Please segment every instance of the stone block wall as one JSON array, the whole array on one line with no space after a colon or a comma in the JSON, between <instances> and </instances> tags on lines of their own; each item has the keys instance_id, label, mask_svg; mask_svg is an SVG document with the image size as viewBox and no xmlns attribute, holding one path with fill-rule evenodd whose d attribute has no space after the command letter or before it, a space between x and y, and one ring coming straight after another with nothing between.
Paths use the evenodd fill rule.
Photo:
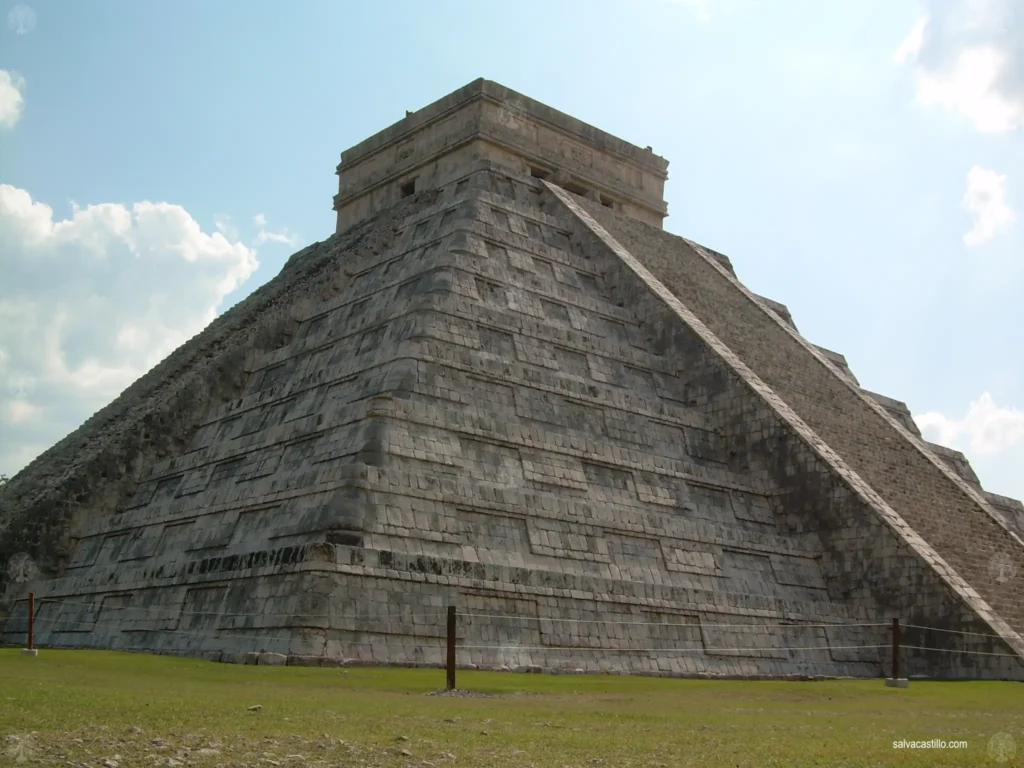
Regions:
<instances>
[{"instance_id":1,"label":"stone block wall","mask_svg":"<svg viewBox=\"0 0 1024 768\"><path fill-rule=\"evenodd\" d=\"M471 173L477 162L484 160L522 174L540 173L585 190L630 215L659 228L667 210L662 194L668 162L660 157L493 82L479 79L414 113L344 152L337 168L340 189L334 199L338 232L399 201L409 188L420 189L443 186Z\"/></svg>"},{"instance_id":2,"label":"stone block wall","mask_svg":"<svg viewBox=\"0 0 1024 768\"><path fill-rule=\"evenodd\" d=\"M835 474L687 323L661 306L609 248L581 239L579 226L538 180L482 167L389 218L385 247L334 249L322 273L337 278L330 294L304 303L288 344L251 356L244 387L232 401L205 411L181 454L152 466L114 514L84 523L66 575L41 587L40 641L222 655L235 661L258 651L303 660L441 664L444 606L459 606L462 663L671 674L881 674L889 613L902 605L870 590L922 568L921 588L944 589L879 521L845 497ZM960 672L983 677L1020 676L1004 657L968 657ZM954 598L941 615L957 628L978 621ZM932 653L916 667L934 675L956 667ZM21 602L4 630L8 639L24 629ZM858 594L843 594L840 573L863 584ZM300 255L277 280L291 280L304 266ZM833 497L841 503L824 516L816 508ZM969 648L1000 646L998 640L983 639Z\"/></svg>"}]
</instances>

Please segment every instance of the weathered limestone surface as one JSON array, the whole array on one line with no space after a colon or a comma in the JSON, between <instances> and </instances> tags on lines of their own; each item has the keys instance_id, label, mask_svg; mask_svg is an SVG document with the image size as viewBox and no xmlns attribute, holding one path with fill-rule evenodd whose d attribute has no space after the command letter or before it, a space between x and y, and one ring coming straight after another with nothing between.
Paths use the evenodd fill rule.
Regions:
<instances>
[{"instance_id":1,"label":"weathered limestone surface","mask_svg":"<svg viewBox=\"0 0 1024 768\"><path fill-rule=\"evenodd\" d=\"M19 551L32 552L46 574L63 574L83 524L107 517L123 498L133 493L139 479L153 463L181 452L208 408L241 395L254 356L288 343L308 301L333 292L342 276L335 261L339 251L380 251L393 236L392 221L401 216L407 202L327 242L312 244L293 256L278 278L255 291L125 390L118 398L0 487L0 563Z\"/></svg>"},{"instance_id":2,"label":"weathered limestone surface","mask_svg":"<svg viewBox=\"0 0 1024 768\"><path fill-rule=\"evenodd\" d=\"M799 337L784 305L763 309L734 280L728 259L664 234L621 198L614 208L566 192L532 175L541 146L517 168L511 138L500 156L460 144L448 159L432 145L417 156L448 174L290 260L281 275L202 333L79 430L13 479L0 498L8 522L2 544L57 564L33 585L8 585L0 606L0 638L21 641L28 588L41 599L36 618L39 644L145 649L261 664L443 663L446 605L459 607L460 662L477 666L729 675L880 674L887 663L889 619L975 635L906 629L907 655L907 674L1023 679L1018 580L998 589L983 584L984 557L1018 543L930 450L865 400L848 368L841 374ZM957 553L925 510L969 518L980 532L979 553ZM369 185L400 182L392 160L366 176ZM410 139L405 127L367 145L374 152ZM610 140L594 141L593 154L630 155ZM489 111L493 93L484 86L471 103ZM505 129L533 135L525 118ZM78 504L58 519L57 503ZM105 460L118 471L96 472Z\"/></svg>"},{"instance_id":3,"label":"weathered limestone surface","mask_svg":"<svg viewBox=\"0 0 1024 768\"><path fill-rule=\"evenodd\" d=\"M1021 501L989 492L984 492L985 498L989 501L996 513L1000 515L1010 529L1015 531L1020 538L1024 541L1024 505Z\"/></svg>"},{"instance_id":4,"label":"weathered limestone surface","mask_svg":"<svg viewBox=\"0 0 1024 768\"><path fill-rule=\"evenodd\" d=\"M464 176L474 163L484 160L515 172L557 179L559 183L659 228L668 210L662 196L668 163L648 148L643 149L491 81L478 79L343 152L338 168L339 191L334 200L338 233L401 199L408 189L437 188Z\"/></svg>"},{"instance_id":5,"label":"weathered limestone surface","mask_svg":"<svg viewBox=\"0 0 1024 768\"><path fill-rule=\"evenodd\" d=\"M669 288L676 298L692 310L713 334L811 430L807 437L824 442L898 517L902 523L931 546L955 573L976 589L992 609L1017 633L1024 631L1024 581L992 579L989 570L993 557L1009 557L1016 571L1024 571L1024 546L980 494L873 400L835 370L815 348L771 314L725 270L700 252L700 247L673 235L646 226L580 199L573 204L583 207L599 224Z\"/></svg>"}]
</instances>

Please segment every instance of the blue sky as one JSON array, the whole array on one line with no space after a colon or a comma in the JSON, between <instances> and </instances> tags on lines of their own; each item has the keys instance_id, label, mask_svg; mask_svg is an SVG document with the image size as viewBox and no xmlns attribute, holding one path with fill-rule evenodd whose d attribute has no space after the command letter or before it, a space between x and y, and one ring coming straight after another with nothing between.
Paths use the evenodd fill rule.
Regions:
<instances>
[{"instance_id":1,"label":"blue sky","mask_svg":"<svg viewBox=\"0 0 1024 768\"><path fill-rule=\"evenodd\" d=\"M336 163L342 150L479 76L490 78L670 159L667 228L727 254L750 289L788 305L801 332L813 342L845 354L863 386L907 402L930 438L965 451L988 490L1024 498L1024 227L1024 17L1011 0L764 2L753 0L525 0L515 5L482 2L146 2L6 2L0 34L0 473L12 474L110 400L137 376L221 312L275 275L293 250L332 234Z\"/></svg>"}]
</instances>

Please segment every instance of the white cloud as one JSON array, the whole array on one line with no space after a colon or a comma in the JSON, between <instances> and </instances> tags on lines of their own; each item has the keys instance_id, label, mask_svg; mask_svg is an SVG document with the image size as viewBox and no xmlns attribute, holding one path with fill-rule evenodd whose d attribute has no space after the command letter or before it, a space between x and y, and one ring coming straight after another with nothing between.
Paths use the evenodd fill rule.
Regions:
<instances>
[{"instance_id":1,"label":"white cloud","mask_svg":"<svg viewBox=\"0 0 1024 768\"><path fill-rule=\"evenodd\" d=\"M932 412L914 416L915 421L927 439L942 445L982 456L990 456L1002 453L1024 442L1024 411L1013 408L998 407L989 393L983 393L979 399L970 403L966 415L961 419L951 419L940 413Z\"/></svg>"},{"instance_id":2,"label":"white cloud","mask_svg":"<svg viewBox=\"0 0 1024 768\"><path fill-rule=\"evenodd\" d=\"M965 243L969 246L979 245L1010 229L1017 217L1005 200L1007 176L975 165L968 171L967 188L963 201L964 208L972 215L974 222L972 229L963 238Z\"/></svg>"},{"instance_id":3,"label":"white cloud","mask_svg":"<svg viewBox=\"0 0 1024 768\"><path fill-rule=\"evenodd\" d=\"M927 107L942 107L958 113L970 120L977 130L988 133L1001 133L1024 127L1024 15L1018 9L1020 0L927 0L928 15L918 21L892 57L898 65L913 60L916 65L918 102Z\"/></svg>"},{"instance_id":4,"label":"white cloud","mask_svg":"<svg viewBox=\"0 0 1024 768\"><path fill-rule=\"evenodd\" d=\"M0 334L0 472L13 473L39 450L69 433L151 367L213 320L223 299L257 269L255 250L218 232L204 233L185 208L167 203L139 202L129 206L114 203L74 207L70 218L54 222L52 209L16 187L0 184Z\"/></svg>"},{"instance_id":5,"label":"white cloud","mask_svg":"<svg viewBox=\"0 0 1024 768\"><path fill-rule=\"evenodd\" d=\"M252 217L253 222L259 229L252 241L252 246L257 248L269 242L276 242L288 245L295 245L298 241L298 237L285 228L277 232L266 230L267 220L263 213L259 213ZM223 214L215 214L214 219L216 230L230 240L240 240L239 230L233 223L230 216Z\"/></svg>"},{"instance_id":6,"label":"white cloud","mask_svg":"<svg viewBox=\"0 0 1024 768\"><path fill-rule=\"evenodd\" d=\"M293 245L296 241L295 236L287 233L286 229L279 232L260 231L257 235L254 241L254 245L258 247L269 241L274 242L278 242L289 245Z\"/></svg>"},{"instance_id":7,"label":"white cloud","mask_svg":"<svg viewBox=\"0 0 1024 768\"><path fill-rule=\"evenodd\" d=\"M1007 55L993 46L979 46L962 51L948 71L936 74L921 74L918 86L918 99L923 106L929 107L938 106L959 112L969 118L979 131L987 133L1001 133L1024 124L1024 104L1001 93L995 86L1006 65Z\"/></svg>"},{"instance_id":8,"label":"white cloud","mask_svg":"<svg viewBox=\"0 0 1024 768\"><path fill-rule=\"evenodd\" d=\"M215 214L214 219L215 227L223 236L229 240L239 240L239 232L232 222L230 216L223 214Z\"/></svg>"},{"instance_id":9,"label":"white cloud","mask_svg":"<svg viewBox=\"0 0 1024 768\"><path fill-rule=\"evenodd\" d=\"M0 127L13 128L20 118L24 104L23 92L25 85L24 79L15 72L0 69Z\"/></svg>"},{"instance_id":10,"label":"white cloud","mask_svg":"<svg viewBox=\"0 0 1024 768\"><path fill-rule=\"evenodd\" d=\"M8 419L12 424L16 424L30 420L40 411L39 407L27 401L15 399L10 401L7 405L8 409Z\"/></svg>"},{"instance_id":11,"label":"white cloud","mask_svg":"<svg viewBox=\"0 0 1024 768\"><path fill-rule=\"evenodd\" d=\"M907 36L893 55L893 61L897 64L903 64L909 59L916 58L920 51L923 43L924 31L928 22L928 17L926 16L918 20Z\"/></svg>"},{"instance_id":12,"label":"white cloud","mask_svg":"<svg viewBox=\"0 0 1024 768\"><path fill-rule=\"evenodd\" d=\"M260 229L253 242L254 247L258 247L268 242L277 242L289 245L294 245L298 242L298 238L286 228L276 232L271 232L266 229L267 220L264 214L260 213L253 217L253 221Z\"/></svg>"}]
</instances>

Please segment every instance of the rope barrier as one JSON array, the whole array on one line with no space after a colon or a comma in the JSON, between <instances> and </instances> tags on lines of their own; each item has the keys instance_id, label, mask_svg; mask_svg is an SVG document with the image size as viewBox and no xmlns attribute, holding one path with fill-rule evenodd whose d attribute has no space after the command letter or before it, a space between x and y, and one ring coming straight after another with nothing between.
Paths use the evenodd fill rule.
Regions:
<instances>
[{"instance_id":1,"label":"rope barrier","mask_svg":"<svg viewBox=\"0 0 1024 768\"><path fill-rule=\"evenodd\" d=\"M785 647L766 646L755 648L732 647L688 648L594 648L560 645L522 646L514 645L459 644L458 648L466 650L498 650L506 652L526 651L599 651L643 653L705 652L710 653L727 653L779 651L819 651L865 649L877 649L887 647L883 645L799 646ZM259 635L246 634L233 631L229 628L221 628L217 630L200 630L153 628L125 629L124 625L99 622L78 622L59 619L37 619L37 623L71 624L85 626L90 630L98 628L109 628L132 632L164 632L178 636L197 636L214 638L253 639L266 643L273 640L264 633ZM417 636L417 642L434 641L443 642L445 637ZM292 630L289 627L267 629L280 629L287 632Z\"/></svg>"},{"instance_id":2,"label":"rope barrier","mask_svg":"<svg viewBox=\"0 0 1024 768\"><path fill-rule=\"evenodd\" d=\"M930 627L912 624L900 624L905 628L911 628L929 631L941 632L955 634L969 635L983 637L1002 639L1000 635L989 633L982 633L934 627Z\"/></svg>"},{"instance_id":3,"label":"rope barrier","mask_svg":"<svg viewBox=\"0 0 1024 768\"><path fill-rule=\"evenodd\" d=\"M956 649L935 648L931 647L908 645L901 645L901 649L908 649L951 653L957 653L969 655L1000 656L1018 659L1021 658L1015 654L993 652L971 651Z\"/></svg>"},{"instance_id":4,"label":"rope barrier","mask_svg":"<svg viewBox=\"0 0 1024 768\"><path fill-rule=\"evenodd\" d=\"M36 625L47 622L61 626L76 625L84 628L63 630L68 633L87 634L98 628L116 630L130 634L155 633L163 633L176 636L196 636L214 639L243 639L256 641L257 646L273 643L274 638L268 634L277 630L284 633L290 633L297 628L293 626L260 628L256 627L240 627L241 632L225 627L213 629L184 629L153 627L126 628L123 624L117 624L104 622L70 621L63 619L36 619ZM416 643L421 645L431 641L444 642L444 636L410 635L416 638ZM263 634L250 634L246 631L257 630ZM314 629L317 627L298 627L298 629ZM60 628L48 630L54 632L62 632Z\"/></svg>"},{"instance_id":5,"label":"rope barrier","mask_svg":"<svg viewBox=\"0 0 1024 768\"><path fill-rule=\"evenodd\" d=\"M758 595L747 592L737 592L720 589L711 590L680 586L675 588L681 591L694 593L701 592L718 596L726 596L742 598L746 600L752 600L761 601L777 605L793 603L793 601L782 598L769 595ZM777 610L782 613L782 608L755 608L754 610ZM44 596L39 595L36 600L44 600L49 599ZM502 566L505 567L516 567L514 566ZM59 598L48 598L51 599L61 599Z\"/></svg>"},{"instance_id":6,"label":"rope barrier","mask_svg":"<svg viewBox=\"0 0 1024 768\"><path fill-rule=\"evenodd\" d=\"M781 628L818 628L841 627L877 627L890 626L886 623L805 623L789 622L763 623L723 623L711 624L700 622L694 624L688 623L620 621L615 620L520 616L499 614L487 614L461 613L457 614L461 618L508 618L529 621L544 621L639 626L685 627L696 628L732 628L739 627L754 628L767 626Z\"/></svg>"},{"instance_id":7,"label":"rope barrier","mask_svg":"<svg viewBox=\"0 0 1024 768\"><path fill-rule=\"evenodd\" d=\"M96 601L79 601L65 600L52 598L36 598L36 605L38 610L42 605L50 604L82 606L96 610L111 610L149 612L161 612L165 613L174 610L176 616L204 616L239 617L259 616L264 617L293 617L299 615L297 611L279 612L235 612L175 610L175 606L129 606L105 605L101 599ZM305 618L323 618L360 619L379 618L379 614L362 614L347 616L339 616L331 614L301 614ZM413 614L413 616L423 618L443 617L446 609L439 606L435 612Z\"/></svg>"},{"instance_id":8,"label":"rope barrier","mask_svg":"<svg viewBox=\"0 0 1024 768\"><path fill-rule=\"evenodd\" d=\"M556 651L638 653L745 653L783 651L877 650L890 647L886 644L830 645L807 646L714 647L687 648L675 647L610 647L606 648L557 645L524 646L507 644L500 645L474 644L459 644L459 648L466 650L498 650L506 652L527 651ZM296 627L272 627L260 629L261 634L252 634L227 627L213 629L184 629L153 627L126 628L123 624L40 617L36 619L37 626L41 624L57 625L51 632L62 632L61 627L72 626L85 627L77 630L69 629L62 631L70 633L86 633L102 628L131 633L166 633L171 636L202 637L213 639L254 640L257 647L273 643L275 639L266 633L275 631L290 632ZM903 649L1017 658L1015 654L907 645L900 645ZM446 639L440 636L412 635L420 645L434 642L443 643ZM240 630L252 630L254 627L241 627ZM748 627L756 625L725 625Z\"/></svg>"},{"instance_id":9,"label":"rope barrier","mask_svg":"<svg viewBox=\"0 0 1024 768\"><path fill-rule=\"evenodd\" d=\"M575 631L568 634L590 642L589 646L556 644L538 645L463 643L463 651L492 652L506 657L518 653L569 654L579 664L586 655L641 654L656 656L694 654L702 656L784 658L803 653L859 652L845 661L860 663L885 663L883 650L890 644L771 645L779 630L876 629L885 627L891 639L892 679L900 679L900 657L907 651L954 653L964 656L1019 659L1016 653L930 647L921 645L901 645L899 618L894 618L891 623L867 622L802 623L791 620L732 623L702 623L698 614L696 622L638 621L641 616L595 619L531 616L516 614L458 612L455 606L445 607L446 627L442 637L439 621L441 610L420 608L359 615L306 614L293 611L277 613L253 613L187 610L173 606L105 605L103 599L84 601L53 599L46 601L79 617L88 610L96 619L37 616L35 594L29 593L27 609L28 649L33 649L37 623L68 643L52 643L52 647L89 647L83 636L93 637L96 630L110 630L119 640L129 636L131 650L196 654L215 653L218 660L224 658L217 646L229 642L236 648L243 642L259 652L294 651L293 634L297 630L339 630L338 622L366 620L386 622L403 621L413 624L412 632L397 632L389 626L386 634L397 634L402 644L413 642L420 663L425 650L444 652L448 691L455 689L458 643L457 619L497 622L497 627L485 624L484 628L497 629L504 621L536 622L541 643L546 633L557 642L560 633L543 630L548 626L588 627L592 625L731 630L735 641L752 631L763 635L761 646L709 646L701 642L685 647L616 647L618 642L629 642L622 631ZM215 617L215 624L236 618L265 620L286 615L289 626L265 627L220 627L177 628L192 617ZM942 632L985 639L986 644L999 635L910 624L905 629ZM341 646L380 645L379 641L356 643L342 641ZM122 621L97 621L113 611ZM336 626L325 627L307 623L326 619ZM472 635L477 627L471 623L463 636ZM173 626L132 626L145 623L169 624ZM160 612L160 617L147 617L147 613Z\"/></svg>"},{"instance_id":10,"label":"rope barrier","mask_svg":"<svg viewBox=\"0 0 1024 768\"><path fill-rule=\"evenodd\" d=\"M126 628L123 623L115 623L42 616L35 619L36 626L44 624L63 626L68 625L88 627L105 627L133 632L156 631L187 633L192 630L184 630L157 628ZM762 625L748 624L723 624L701 625L678 624L640 623L639 626L673 626L693 628L697 629L704 628L734 627L751 628L758 628ZM237 637L231 627L219 627L216 631L230 632L232 637ZM803 627L816 628L822 625L781 625L789 627ZM263 617L271 614L246 614L255 617ZM292 617L297 617L297 614L283 614ZM389 617L376 617L387 621ZM253 629L253 627L240 627L240 629ZM289 630L293 627L282 627L281 629ZM67 630L71 631L86 631L84 630ZM167 620L174 620L174 616ZM463 613L458 616L465 617ZM352 617L339 617L343 619ZM307 616L300 618L312 618ZM267 629L276 629L272 627Z\"/></svg>"},{"instance_id":11,"label":"rope barrier","mask_svg":"<svg viewBox=\"0 0 1024 768\"><path fill-rule=\"evenodd\" d=\"M692 624L669 622L620 621L609 619L577 619L561 617L542 617L507 614L477 613L460 613L459 617L467 618L508 619L524 621L554 621L587 624L674 626L696 626ZM56 598L36 598L37 607L44 604L75 605L94 609L149 612L169 612L174 606L125 606L103 605L102 599L95 601L79 601ZM699 626L712 628L772 626L809 628L814 627L876 627L889 626L885 623L824 623L806 624L794 621L779 621L772 623L702 624ZM262 616L266 617L297 616L297 612L262 612L258 613L209 611L191 611L180 609L175 615L211 615L227 617ZM362 614L343 616L332 614L303 614L303 618L334 618L339 620L373 618L381 618L380 614ZM446 609L438 607L433 612L417 613L411 615L418 618L443 617Z\"/></svg>"},{"instance_id":12,"label":"rope barrier","mask_svg":"<svg viewBox=\"0 0 1024 768\"><path fill-rule=\"evenodd\" d=\"M623 648L619 647L600 648L558 645L521 646L515 645L459 644L459 648L465 650L495 650L507 653L531 651L613 652L618 653L750 653L804 651L871 650L888 649L888 644L823 645L817 646L705 647L696 648L662 647ZM151 628L126 629L122 624L95 622L79 622L62 619L51 619L39 618L36 623L48 623L85 626L89 630L67 630L84 632L99 628L107 628L131 632L163 632L177 636L206 637L211 639L254 640L257 646L273 643L273 639L265 633L270 630L279 629L288 633L292 627L268 628L261 634L250 634L235 631L229 628L220 628L216 630L202 630ZM901 649L997 657L1018 658L1015 654L909 645L901 645ZM446 639L442 637L417 636L417 644L436 641L439 645Z\"/></svg>"},{"instance_id":13,"label":"rope barrier","mask_svg":"<svg viewBox=\"0 0 1024 768\"><path fill-rule=\"evenodd\" d=\"M280 612L236 612L175 610L174 606L128 606L106 605L101 601L80 601L55 598L36 599L37 613L43 605L80 606L100 612L119 611L129 615L151 613L171 614L171 618L194 616L214 616L220 618L282 618L309 620L324 619L338 621L380 620L391 621L443 620L446 609L440 607L425 612L421 605L415 613L405 613L400 610L384 614L303 614L296 611ZM607 619L586 619L562 617L526 616L516 614L470 613L458 612L458 617L466 619L511 620L527 622L552 622L587 625L673 627L697 629L822 629L891 627L888 622L830 622L804 623L792 620L787 621L728 623L646 621ZM999 634L967 631L913 624L901 624L905 628L1003 640ZM59 622L98 626L95 622L75 622L68 619L52 618L43 615L36 618L36 623Z\"/></svg>"},{"instance_id":14,"label":"rope barrier","mask_svg":"<svg viewBox=\"0 0 1024 768\"><path fill-rule=\"evenodd\" d=\"M767 646L751 648L733 647L667 648L597 648L573 646L518 646L504 645L500 646L482 645L471 645L459 644L459 649L484 649L501 650L506 652L525 651L544 651L557 650L613 652L668 653L682 652L715 653L765 652L778 651L822 651L864 649L877 649L887 647L886 645L805 646L783 647Z\"/></svg>"}]
</instances>

